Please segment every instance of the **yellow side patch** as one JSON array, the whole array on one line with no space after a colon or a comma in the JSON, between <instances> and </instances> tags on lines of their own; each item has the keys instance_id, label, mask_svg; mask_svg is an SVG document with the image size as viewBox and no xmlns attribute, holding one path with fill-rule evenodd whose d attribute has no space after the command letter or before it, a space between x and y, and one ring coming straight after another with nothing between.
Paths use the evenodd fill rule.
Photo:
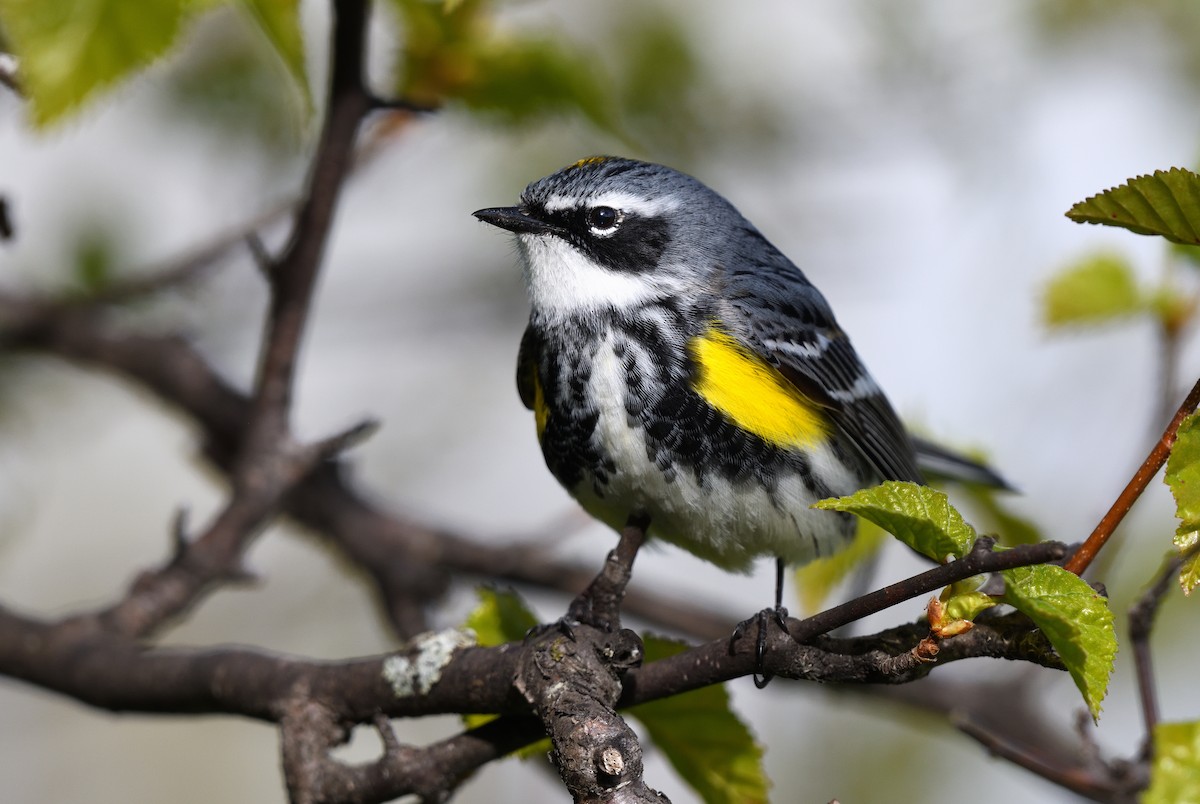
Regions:
<instances>
[{"instance_id":1,"label":"yellow side patch","mask_svg":"<svg viewBox=\"0 0 1200 804\"><path fill-rule=\"evenodd\" d=\"M533 407L537 436L540 442L542 438L547 425L549 410L544 397L543 389L535 371L533 374L533 388L534 392L533 401Z\"/></svg>"},{"instance_id":2,"label":"yellow side patch","mask_svg":"<svg viewBox=\"0 0 1200 804\"><path fill-rule=\"evenodd\" d=\"M735 424L775 446L792 448L816 445L828 435L829 424L819 407L807 398L776 369L737 342L732 336L713 326L707 332L689 342L688 350L699 368L693 389Z\"/></svg>"}]
</instances>

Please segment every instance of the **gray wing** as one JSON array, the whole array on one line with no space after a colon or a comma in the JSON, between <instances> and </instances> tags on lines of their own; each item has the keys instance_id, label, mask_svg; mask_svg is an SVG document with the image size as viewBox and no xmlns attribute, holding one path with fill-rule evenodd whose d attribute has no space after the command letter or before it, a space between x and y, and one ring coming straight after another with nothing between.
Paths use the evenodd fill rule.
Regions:
<instances>
[{"instance_id":1,"label":"gray wing","mask_svg":"<svg viewBox=\"0 0 1200 804\"><path fill-rule=\"evenodd\" d=\"M924 482L916 461L913 443L885 396L865 368L845 333L838 326L826 301L793 264L772 248L776 260L753 271L732 271L724 278L722 295L727 307L722 316L732 335L777 368L804 396L823 406L835 426L861 454L882 480L901 480Z\"/></svg>"}]
</instances>

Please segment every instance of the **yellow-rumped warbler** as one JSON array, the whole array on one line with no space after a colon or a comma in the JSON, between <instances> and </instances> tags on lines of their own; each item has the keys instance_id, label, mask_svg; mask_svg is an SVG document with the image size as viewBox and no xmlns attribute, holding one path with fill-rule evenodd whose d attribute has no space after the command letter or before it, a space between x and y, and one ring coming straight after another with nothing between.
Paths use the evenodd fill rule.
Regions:
<instances>
[{"instance_id":1,"label":"yellow-rumped warbler","mask_svg":"<svg viewBox=\"0 0 1200 804\"><path fill-rule=\"evenodd\" d=\"M617 157L587 158L526 187L519 206L478 210L476 218L516 233L533 308L518 354L517 381L523 403L533 411L544 457L551 472L590 513L618 530L632 516L649 518L648 535L680 546L726 569L745 572L760 555L799 565L843 547L855 532L851 515L809 508L815 500L847 494L884 480L922 481L917 455L989 483L999 482L988 470L930 445L914 443L834 318L828 303L806 276L725 199L692 177L663 166Z\"/></svg>"}]
</instances>

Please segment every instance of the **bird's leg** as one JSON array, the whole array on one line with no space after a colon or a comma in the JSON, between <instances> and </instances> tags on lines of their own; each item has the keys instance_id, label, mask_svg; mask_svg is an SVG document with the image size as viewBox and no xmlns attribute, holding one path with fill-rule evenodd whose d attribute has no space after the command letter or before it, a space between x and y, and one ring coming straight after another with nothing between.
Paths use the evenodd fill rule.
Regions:
<instances>
[{"instance_id":1,"label":"bird's leg","mask_svg":"<svg viewBox=\"0 0 1200 804\"><path fill-rule=\"evenodd\" d=\"M742 637L752 622L757 626L755 653L756 660L754 673L752 677L756 687L760 689L765 688L773 676L765 671L767 629L771 616L784 632L788 632L787 622L788 610L782 605L785 565L783 558L776 558L776 575L774 607L761 610L754 616L738 624L731 636L729 648L732 654L736 641Z\"/></svg>"},{"instance_id":2,"label":"bird's leg","mask_svg":"<svg viewBox=\"0 0 1200 804\"><path fill-rule=\"evenodd\" d=\"M620 606L631 576L633 561L645 540L650 518L643 514L632 514L621 532L617 547L608 554L603 568L584 591L571 603L565 621L588 624L603 630L614 631L620 629Z\"/></svg>"}]
</instances>

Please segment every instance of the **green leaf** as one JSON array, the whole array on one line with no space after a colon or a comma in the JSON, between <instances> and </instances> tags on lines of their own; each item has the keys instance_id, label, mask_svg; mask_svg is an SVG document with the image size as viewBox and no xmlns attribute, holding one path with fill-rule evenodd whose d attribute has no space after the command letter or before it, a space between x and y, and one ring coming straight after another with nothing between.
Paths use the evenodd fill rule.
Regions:
<instances>
[{"instance_id":1,"label":"green leaf","mask_svg":"<svg viewBox=\"0 0 1200 804\"><path fill-rule=\"evenodd\" d=\"M311 106L311 94L307 74L304 44L299 12L299 0L240 0L240 4L249 12L280 58L307 105Z\"/></svg>"},{"instance_id":2,"label":"green leaf","mask_svg":"<svg viewBox=\"0 0 1200 804\"><path fill-rule=\"evenodd\" d=\"M575 48L565 47L558 38L513 37L496 32L491 4L485 0L463 0L450 4L428 0L391 0L403 22L405 44L397 92L414 103L436 106L448 100L458 100L474 110L488 113L506 123L517 124L550 115L580 112L600 127L613 128L612 97L598 71L598 60Z\"/></svg>"},{"instance_id":3,"label":"green leaf","mask_svg":"<svg viewBox=\"0 0 1200 804\"><path fill-rule=\"evenodd\" d=\"M944 600L946 618L973 621L980 613L996 606L998 602L989 595L976 591L951 595Z\"/></svg>"},{"instance_id":4,"label":"green leaf","mask_svg":"<svg viewBox=\"0 0 1200 804\"><path fill-rule=\"evenodd\" d=\"M863 520L858 523L857 533L854 540L846 548L826 557L819 558L794 570L796 586L803 610L810 613L818 611L832 590L852 572L878 551L885 542L886 532L868 521Z\"/></svg>"},{"instance_id":5,"label":"green leaf","mask_svg":"<svg viewBox=\"0 0 1200 804\"><path fill-rule=\"evenodd\" d=\"M483 586L476 590L480 603L468 616L464 625L475 632L478 646L495 646L524 639L529 630L538 624L538 620L518 594L512 590L502 590Z\"/></svg>"},{"instance_id":6,"label":"green leaf","mask_svg":"<svg viewBox=\"0 0 1200 804\"><path fill-rule=\"evenodd\" d=\"M767 801L768 782L762 767L762 750L742 721L730 709L728 694L723 685L715 685L632 707L627 712L642 723L654 743L681 776L707 804L749 804ZM687 649L685 644L646 634L644 638L646 662L657 661Z\"/></svg>"},{"instance_id":7,"label":"green leaf","mask_svg":"<svg viewBox=\"0 0 1200 804\"><path fill-rule=\"evenodd\" d=\"M1141 798L1142 804L1176 804L1200 801L1200 722L1160 723L1155 728L1153 737L1154 751L1150 785Z\"/></svg>"},{"instance_id":8,"label":"green leaf","mask_svg":"<svg viewBox=\"0 0 1200 804\"><path fill-rule=\"evenodd\" d=\"M1173 257L1184 262L1194 269L1200 269L1200 249L1187 245L1171 244L1169 248L1172 256Z\"/></svg>"},{"instance_id":9,"label":"green leaf","mask_svg":"<svg viewBox=\"0 0 1200 804\"><path fill-rule=\"evenodd\" d=\"M596 65L572 50L564 49L556 40L529 39L496 42L480 51L476 80L459 88L455 96L474 110L489 113L510 124L519 124L538 118L579 111L596 126L611 129L614 125L607 95L596 78Z\"/></svg>"},{"instance_id":10,"label":"green leaf","mask_svg":"<svg viewBox=\"0 0 1200 804\"><path fill-rule=\"evenodd\" d=\"M1186 416L1178 428L1175 442L1167 461L1164 479L1176 501L1176 515L1180 521L1174 539L1176 546L1183 550L1189 549L1200 540L1200 411Z\"/></svg>"},{"instance_id":11,"label":"green leaf","mask_svg":"<svg viewBox=\"0 0 1200 804\"><path fill-rule=\"evenodd\" d=\"M1172 168L1167 171L1156 171L1151 175L1140 176L1076 204L1065 214L1074 221L1122 227L1139 234L1162 236L1173 242L1189 245L1200 245L1200 176L1182 168Z\"/></svg>"},{"instance_id":12,"label":"green leaf","mask_svg":"<svg viewBox=\"0 0 1200 804\"><path fill-rule=\"evenodd\" d=\"M1183 553L1192 552L1181 567L1179 578L1180 585L1185 594L1190 594L1200 583L1200 550L1196 549L1200 541L1200 412L1187 415L1178 428L1175 443L1168 458L1164 479L1176 501L1176 515L1180 521L1173 539L1175 546Z\"/></svg>"},{"instance_id":13,"label":"green leaf","mask_svg":"<svg viewBox=\"0 0 1200 804\"><path fill-rule=\"evenodd\" d=\"M1200 586L1200 551L1195 551L1186 559L1181 567L1179 578L1180 585L1184 593L1189 595L1198 586Z\"/></svg>"},{"instance_id":14,"label":"green leaf","mask_svg":"<svg viewBox=\"0 0 1200 804\"><path fill-rule=\"evenodd\" d=\"M111 284L117 260L115 255L117 250L110 232L96 229L85 231L81 236L75 247L75 276L84 295L96 293L105 289Z\"/></svg>"},{"instance_id":15,"label":"green leaf","mask_svg":"<svg viewBox=\"0 0 1200 804\"><path fill-rule=\"evenodd\" d=\"M29 101L35 125L45 126L74 111L95 94L154 61L172 47L193 4L187 0L0 0L0 22L20 63L21 80Z\"/></svg>"},{"instance_id":16,"label":"green leaf","mask_svg":"<svg viewBox=\"0 0 1200 804\"><path fill-rule=\"evenodd\" d=\"M536 617L517 593L512 590L501 590L489 587L480 587L475 590L481 603L465 618L464 626L474 631L479 646L496 646L523 639L530 629L539 623ZM522 759L543 756L552 748L548 738L521 748L515 755ZM494 714L469 714L461 717L467 728L475 728L496 718Z\"/></svg>"},{"instance_id":17,"label":"green leaf","mask_svg":"<svg viewBox=\"0 0 1200 804\"><path fill-rule=\"evenodd\" d=\"M1005 602L1024 613L1041 629L1063 661L1084 698L1094 719L1098 718L1113 667L1117 646L1112 613L1105 598L1093 590L1084 580L1060 567L1051 565L1039 565L1002 571L1006 583Z\"/></svg>"},{"instance_id":18,"label":"green leaf","mask_svg":"<svg viewBox=\"0 0 1200 804\"><path fill-rule=\"evenodd\" d=\"M1104 323L1145 312L1148 306L1137 284L1133 268L1122 255L1103 253L1088 257L1062 271L1048 283L1043 298L1043 319L1048 327Z\"/></svg>"},{"instance_id":19,"label":"green leaf","mask_svg":"<svg viewBox=\"0 0 1200 804\"><path fill-rule=\"evenodd\" d=\"M944 562L948 556L958 558L969 552L976 538L975 531L949 502L945 493L911 482L888 481L878 486L862 490L850 496L819 501L812 507L824 510L845 511L866 519L885 529L910 547L938 562Z\"/></svg>"}]
</instances>

